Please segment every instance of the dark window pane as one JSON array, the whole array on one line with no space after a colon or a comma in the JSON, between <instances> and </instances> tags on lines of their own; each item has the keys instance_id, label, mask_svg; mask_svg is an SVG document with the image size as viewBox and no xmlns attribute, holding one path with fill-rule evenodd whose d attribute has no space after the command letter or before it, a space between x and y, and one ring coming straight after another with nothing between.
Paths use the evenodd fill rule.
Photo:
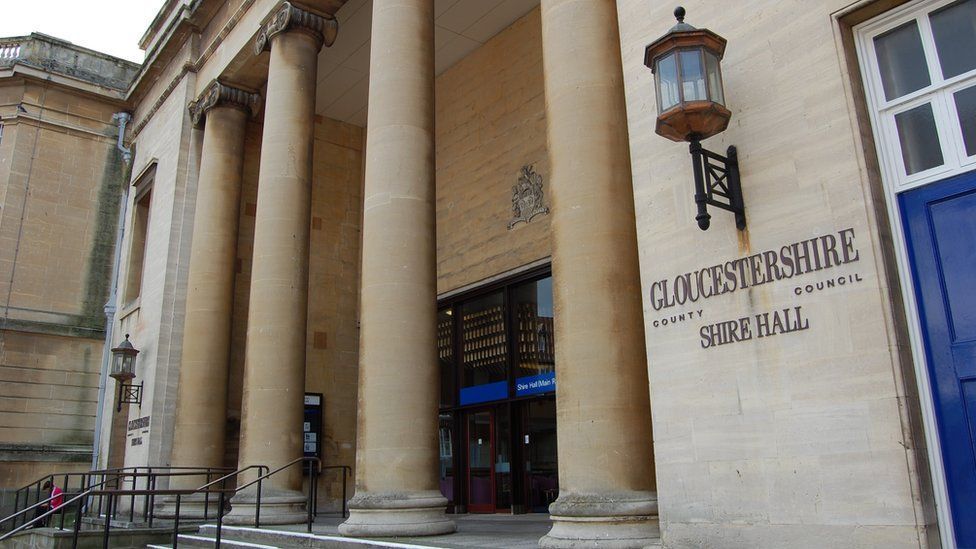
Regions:
<instances>
[{"instance_id":1,"label":"dark window pane","mask_svg":"<svg viewBox=\"0 0 976 549\"><path fill-rule=\"evenodd\" d=\"M489 401L507 397L507 344L505 328L504 297L501 291L465 303L461 305L462 322L462 350L463 362L461 404Z\"/></svg>"},{"instance_id":2,"label":"dark window pane","mask_svg":"<svg viewBox=\"0 0 976 549\"><path fill-rule=\"evenodd\" d=\"M555 390L554 376L555 364L552 282L552 278L549 277L515 287L512 292L513 303L516 313L516 396L545 393Z\"/></svg>"},{"instance_id":3,"label":"dark window pane","mask_svg":"<svg viewBox=\"0 0 976 549\"><path fill-rule=\"evenodd\" d=\"M525 435L523 453L527 499L526 506L530 512L548 512L549 505L555 500L558 493L556 414L555 400L551 398L524 401L524 409Z\"/></svg>"},{"instance_id":4,"label":"dark window pane","mask_svg":"<svg viewBox=\"0 0 976 549\"><path fill-rule=\"evenodd\" d=\"M943 158L936 124L931 104L927 103L896 115L895 119L905 167L906 174L911 175L943 164Z\"/></svg>"},{"instance_id":5,"label":"dark window pane","mask_svg":"<svg viewBox=\"0 0 976 549\"><path fill-rule=\"evenodd\" d=\"M914 20L897 28L875 37L874 43L886 99L891 100L923 88L931 83L918 27Z\"/></svg>"},{"instance_id":6,"label":"dark window pane","mask_svg":"<svg viewBox=\"0 0 976 549\"><path fill-rule=\"evenodd\" d=\"M971 156L976 155L976 86L957 91L953 95L957 110L967 156Z\"/></svg>"},{"instance_id":7,"label":"dark window pane","mask_svg":"<svg viewBox=\"0 0 976 549\"><path fill-rule=\"evenodd\" d=\"M930 14L930 20L942 71L944 78L950 78L969 71L976 68L976 0L963 0L954 3Z\"/></svg>"},{"instance_id":8,"label":"dark window pane","mask_svg":"<svg viewBox=\"0 0 976 549\"><path fill-rule=\"evenodd\" d=\"M453 415L449 413L441 413L439 417L439 484L442 495L451 503L454 501L454 472L453 449Z\"/></svg>"},{"instance_id":9,"label":"dark window pane","mask_svg":"<svg viewBox=\"0 0 976 549\"><path fill-rule=\"evenodd\" d=\"M483 411L468 414L467 425L468 469L467 473L468 481L468 506L486 506L491 507L493 502L492 483L493 478L492 469L493 464L492 447L492 417L491 412Z\"/></svg>"},{"instance_id":10,"label":"dark window pane","mask_svg":"<svg viewBox=\"0 0 976 549\"><path fill-rule=\"evenodd\" d=\"M453 406L456 388L455 377L455 362L453 342L454 338L454 321L453 310L449 308L438 311L437 332L437 340L438 358L440 369L441 389L440 406Z\"/></svg>"},{"instance_id":11,"label":"dark window pane","mask_svg":"<svg viewBox=\"0 0 976 549\"><path fill-rule=\"evenodd\" d=\"M496 496L495 503L496 509L504 509L511 508L512 498L511 459L511 446L510 437L511 429L508 408L500 405L496 410L495 418L496 426L494 454L496 458L495 463L495 478Z\"/></svg>"}]
</instances>

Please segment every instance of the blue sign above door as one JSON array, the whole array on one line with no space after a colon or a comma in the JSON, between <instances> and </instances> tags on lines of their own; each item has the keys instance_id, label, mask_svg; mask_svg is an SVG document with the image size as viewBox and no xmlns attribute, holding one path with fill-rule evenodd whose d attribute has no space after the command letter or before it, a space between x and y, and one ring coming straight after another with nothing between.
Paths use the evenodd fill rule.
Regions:
<instances>
[{"instance_id":1,"label":"blue sign above door","mask_svg":"<svg viewBox=\"0 0 976 549\"><path fill-rule=\"evenodd\" d=\"M556 391L556 385L555 372L553 371L531 376L522 377L516 379L516 396L525 396Z\"/></svg>"},{"instance_id":2,"label":"blue sign above door","mask_svg":"<svg viewBox=\"0 0 976 549\"><path fill-rule=\"evenodd\" d=\"M465 405L504 399L508 398L508 389L506 381L501 381L462 388L460 391L460 401L461 405Z\"/></svg>"}]
</instances>

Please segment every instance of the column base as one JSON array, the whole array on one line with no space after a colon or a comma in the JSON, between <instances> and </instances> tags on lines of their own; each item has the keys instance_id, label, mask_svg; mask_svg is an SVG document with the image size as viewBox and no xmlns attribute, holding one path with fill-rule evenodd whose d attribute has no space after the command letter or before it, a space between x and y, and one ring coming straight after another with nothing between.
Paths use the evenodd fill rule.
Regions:
<instances>
[{"instance_id":1,"label":"column base","mask_svg":"<svg viewBox=\"0 0 976 549\"><path fill-rule=\"evenodd\" d=\"M549 507L553 524L548 534L539 540L540 548L561 549L633 549L661 547L659 520L656 494L648 492L631 492L623 494L563 494Z\"/></svg>"},{"instance_id":2,"label":"column base","mask_svg":"<svg viewBox=\"0 0 976 549\"><path fill-rule=\"evenodd\" d=\"M387 494L358 493L351 499L349 505L350 517L337 528L342 536L356 537L406 537L440 535L453 533L457 530L454 521L448 518L444 512L448 501L437 491Z\"/></svg>"},{"instance_id":3,"label":"column base","mask_svg":"<svg viewBox=\"0 0 976 549\"><path fill-rule=\"evenodd\" d=\"M259 525L274 525L297 524L305 523L308 519L307 500L306 496L297 491L271 490L265 489L261 497ZM255 526L255 517L257 506L256 494L248 490L248 492L239 494L231 500L232 507L230 512L224 517L224 523L234 525Z\"/></svg>"},{"instance_id":4,"label":"column base","mask_svg":"<svg viewBox=\"0 0 976 549\"><path fill-rule=\"evenodd\" d=\"M181 520L216 520L220 502L219 494L210 493L208 502L204 493L196 493L180 497L179 515ZM161 496L156 499L154 505L154 517L164 519L174 519L176 512L176 496ZM230 501L224 500L225 509L230 507Z\"/></svg>"}]
</instances>

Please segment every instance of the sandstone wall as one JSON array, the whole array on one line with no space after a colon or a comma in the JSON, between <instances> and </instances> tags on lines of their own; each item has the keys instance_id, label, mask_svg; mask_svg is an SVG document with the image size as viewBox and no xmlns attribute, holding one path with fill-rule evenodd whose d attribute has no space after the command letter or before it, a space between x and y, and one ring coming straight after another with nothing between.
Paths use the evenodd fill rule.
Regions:
<instances>
[{"instance_id":1,"label":"sandstone wall","mask_svg":"<svg viewBox=\"0 0 976 549\"><path fill-rule=\"evenodd\" d=\"M932 510L922 500L925 487L924 440L911 430L914 379L901 368L900 332L892 319L897 307L882 246L887 232L873 205L878 190L860 138L869 132L857 122L851 82L840 37L845 31L831 15L850 2L752 1L729 8L723 1L686 1L688 23L721 33L729 42L724 63L725 95L733 116L729 130L703 144L721 154L729 144L737 145L749 228L738 233L731 214L712 208L712 227L705 233L696 228L692 168L687 146L654 135L656 111L652 72L643 65L644 47L674 25L670 4L625 0L618 2L634 176L658 484L664 540L671 547L783 547L863 546L924 547ZM684 304L663 305L661 280L673 287L680 275L814 238L847 230L859 259L772 282L752 284L768 275L746 275L750 287ZM701 334L717 323L744 319L752 326L752 339L713 346ZM805 328L759 338L759 314L801 312Z\"/></svg>"},{"instance_id":2,"label":"sandstone wall","mask_svg":"<svg viewBox=\"0 0 976 549\"><path fill-rule=\"evenodd\" d=\"M436 140L438 293L443 293L550 256L549 217L545 214L509 229L508 224L512 219L512 187L517 183L520 167L530 165L543 176L543 192L548 193L548 162L542 63L540 10L535 9L439 76L436 82Z\"/></svg>"}]
</instances>

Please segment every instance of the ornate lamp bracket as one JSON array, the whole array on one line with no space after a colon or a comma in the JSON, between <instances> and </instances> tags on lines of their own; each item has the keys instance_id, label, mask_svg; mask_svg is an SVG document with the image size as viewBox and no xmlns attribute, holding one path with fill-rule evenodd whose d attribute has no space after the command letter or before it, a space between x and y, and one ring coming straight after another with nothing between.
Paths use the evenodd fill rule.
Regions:
<instances>
[{"instance_id":1,"label":"ornate lamp bracket","mask_svg":"<svg viewBox=\"0 0 976 549\"><path fill-rule=\"evenodd\" d=\"M141 407L144 382L137 385L124 382L120 380L118 384L119 386L119 394L117 412L122 410L122 404L136 404Z\"/></svg>"},{"instance_id":2,"label":"ornate lamp bracket","mask_svg":"<svg viewBox=\"0 0 976 549\"><path fill-rule=\"evenodd\" d=\"M734 213L737 229L742 230L746 228L746 220L740 182L737 152L735 146L728 146L727 155L723 156L703 148L698 138L693 137L690 141L690 150L692 158L695 183L697 211L696 220L702 231L709 229L711 216L707 211L708 204Z\"/></svg>"}]
</instances>

